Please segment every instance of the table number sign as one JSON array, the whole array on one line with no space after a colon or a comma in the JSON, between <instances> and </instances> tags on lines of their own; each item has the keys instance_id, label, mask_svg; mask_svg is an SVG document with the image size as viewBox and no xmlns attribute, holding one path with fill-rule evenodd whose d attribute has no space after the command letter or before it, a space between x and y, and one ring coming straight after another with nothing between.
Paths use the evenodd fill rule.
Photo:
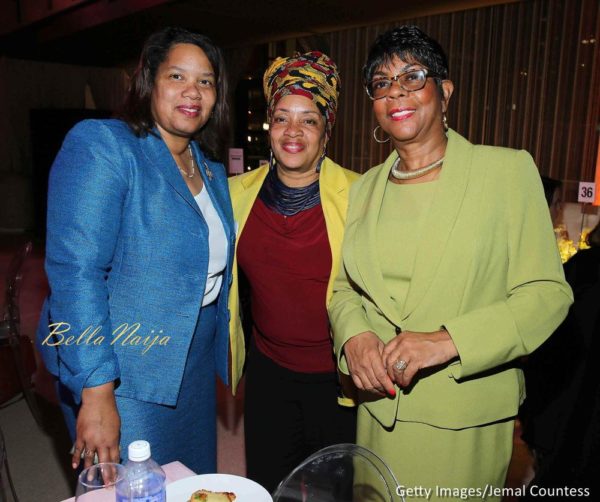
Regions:
<instances>
[{"instance_id":1,"label":"table number sign","mask_svg":"<svg viewBox=\"0 0 600 502\"><path fill-rule=\"evenodd\" d=\"M229 148L229 161L228 165L229 169L229 174L241 174L244 172L243 149L241 148Z\"/></svg>"},{"instance_id":2,"label":"table number sign","mask_svg":"<svg viewBox=\"0 0 600 502\"><path fill-rule=\"evenodd\" d=\"M579 182L578 195L578 202L589 203L593 203L595 196L595 182Z\"/></svg>"}]
</instances>

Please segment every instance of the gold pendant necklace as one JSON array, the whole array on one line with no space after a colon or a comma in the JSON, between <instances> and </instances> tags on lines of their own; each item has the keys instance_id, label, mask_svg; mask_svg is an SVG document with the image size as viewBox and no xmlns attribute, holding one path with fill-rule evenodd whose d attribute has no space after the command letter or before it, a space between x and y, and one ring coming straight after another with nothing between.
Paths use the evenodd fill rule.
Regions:
<instances>
[{"instance_id":1,"label":"gold pendant necklace","mask_svg":"<svg viewBox=\"0 0 600 502\"><path fill-rule=\"evenodd\" d=\"M188 178L192 179L194 177L195 173L195 163L192 151L191 144L188 144L188 151L190 156L191 162L191 172L189 173L183 169L176 163L177 166L179 170L182 174Z\"/></svg>"}]
</instances>

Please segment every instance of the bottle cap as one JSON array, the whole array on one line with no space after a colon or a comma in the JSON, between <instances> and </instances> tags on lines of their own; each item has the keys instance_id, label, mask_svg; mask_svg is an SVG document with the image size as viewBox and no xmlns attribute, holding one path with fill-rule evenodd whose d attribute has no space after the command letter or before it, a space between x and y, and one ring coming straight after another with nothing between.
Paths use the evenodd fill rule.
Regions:
<instances>
[{"instance_id":1,"label":"bottle cap","mask_svg":"<svg viewBox=\"0 0 600 502\"><path fill-rule=\"evenodd\" d=\"M136 440L129 444L128 449L128 456L129 460L134 461L144 461L150 458L151 454L151 450L149 442L144 440Z\"/></svg>"}]
</instances>

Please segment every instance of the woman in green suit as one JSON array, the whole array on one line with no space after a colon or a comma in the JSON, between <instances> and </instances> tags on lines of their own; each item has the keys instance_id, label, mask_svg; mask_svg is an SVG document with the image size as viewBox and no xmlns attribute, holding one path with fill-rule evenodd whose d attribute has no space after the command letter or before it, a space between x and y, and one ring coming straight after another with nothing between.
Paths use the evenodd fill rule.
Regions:
<instances>
[{"instance_id":1,"label":"woman in green suit","mask_svg":"<svg viewBox=\"0 0 600 502\"><path fill-rule=\"evenodd\" d=\"M352 187L342 251L342 265L329 309L340 370L349 374L362 393L358 418L358 443L374 450L387 461L402 484L398 494L410 495L413 488L433 499L461 498L470 487L473 495L500 498L495 490L503 487L512 449L513 421L523 396L523 376L516 362L541 344L564 318L573 297L564 277L538 172L528 152L474 145L447 127L446 112L454 86L448 78L447 58L439 44L415 27L405 26L381 34L371 49L364 70L365 84L379 125L374 132L378 141L390 140L395 149L383 164L373 168Z\"/></svg>"}]
</instances>

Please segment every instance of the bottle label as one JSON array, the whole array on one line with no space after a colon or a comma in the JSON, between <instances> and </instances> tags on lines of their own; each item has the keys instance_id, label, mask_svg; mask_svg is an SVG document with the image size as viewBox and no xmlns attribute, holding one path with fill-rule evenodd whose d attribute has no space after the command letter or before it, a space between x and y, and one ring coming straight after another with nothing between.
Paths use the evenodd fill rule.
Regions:
<instances>
[{"instance_id":1,"label":"bottle label","mask_svg":"<svg viewBox=\"0 0 600 502\"><path fill-rule=\"evenodd\" d=\"M166 494L164 489L160 492L145 496L134 496L130 498L127 496L117 496L117 502L166 502Z\"/></svg>"}]
</instances>

